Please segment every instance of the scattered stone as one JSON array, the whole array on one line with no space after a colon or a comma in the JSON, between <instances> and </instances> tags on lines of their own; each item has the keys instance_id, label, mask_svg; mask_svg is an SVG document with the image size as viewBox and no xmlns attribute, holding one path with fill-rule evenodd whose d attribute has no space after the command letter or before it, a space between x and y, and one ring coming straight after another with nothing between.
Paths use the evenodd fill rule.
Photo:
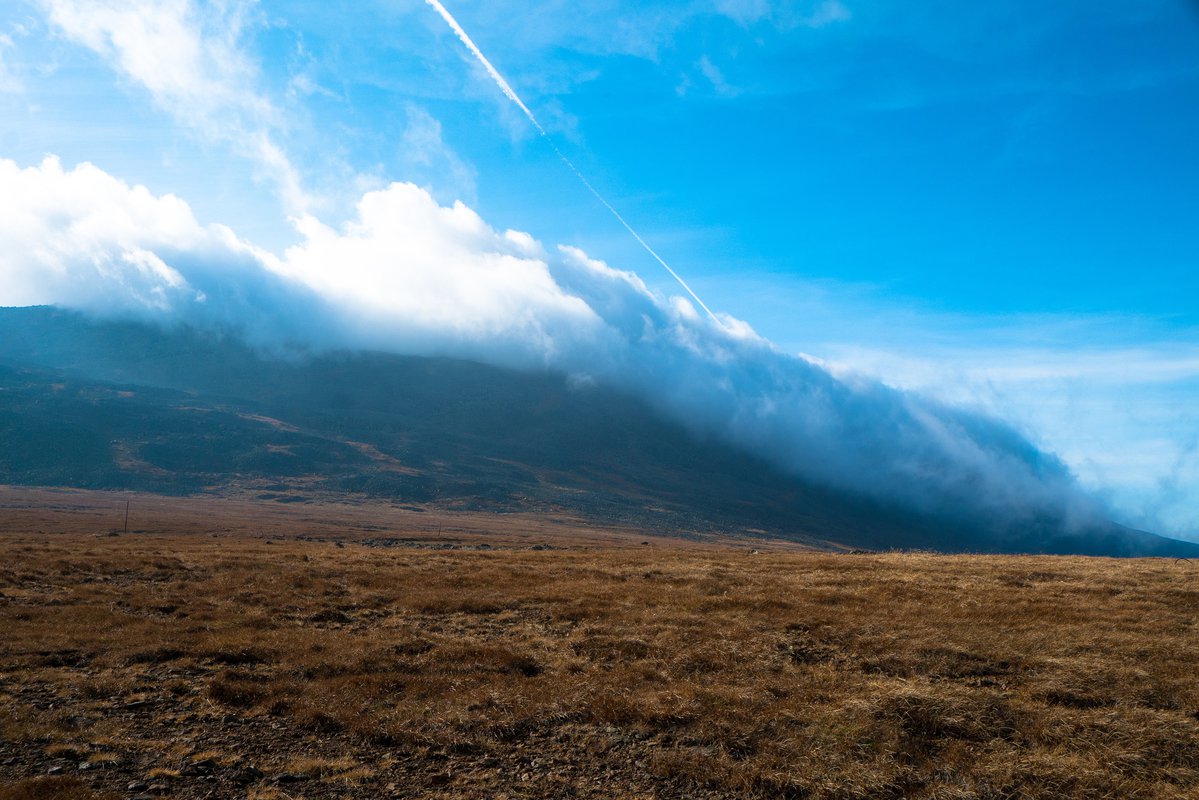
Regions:
<instances>
[{"instance_id":1,"label":"scattered stone","mask_svg":"<svg viewBox=\"0 0 1199 800\"><path fill-rule=\"evenodd\" d=\"M74 761L78 761L83 760L86 754L83 750L73 746L63 746L55 749L54 754L56 758Z\"/></svg>"},{"instance_id":2,"label":"scattered stone","mask_svg":"<svg viewBox=\"0 0 1199 800\"><path fill-rule=\"evenodd\" d=\"M211 759L205 759L186 765L182 771L182 775L190 777L210 775L219 766L215 760Z\"/></svg>"},{"instance_id":3,"label":"scattered stone","mask_svg":"<svg viewBox=\"0 0 1199 800\"><path fill-rule=\"evenodd\" d=\"M135 781L127 784L126 790L132 793L142 793L149 789L148 784L141 782Z\"/></svg>"},{"instance_id":4,"label":"scattered stone","mask_svg":"<svg viewBox=\"0 0 1199 800\"><path fill-rule=\"evenodd\" d=\"M57 766L50 767L46 774L53 776L63 774L64 770L64 767L60 765L55 765Z\"/></svg>"},{"instance_id":5,"label":"scattered stone","mask_svg":"<svg viewBox=\"0 0 1199 800\"><path fill-rule=\"evenodd\" d=\"M169 792L169 788L166 784L160 783L154 783L149 786L147 790L149 794L158 795L166 794Z\"/></svg>"},{"instance_id":6,"label":"scattered stone","mask_svg":"<svg viewBox=\"0 0 1199 800\"><path fill-rule=\"evenodd\" d=\"M281 784L288 784L304 782L310 780L310 778L307 774L299 773L283 773L274 777L274 782Z\"/></svg>"},{"instance_id":7,"label":"scattered stone","mask_svg":"<svg viewBox=\"0 0 1199 800\"><path fill-rule=\"evenodd\" d=\"M257 782L263 779L264 773L260 770L252 766L245 766L237 771L234 776L234 780L239 783L246 784Z\"/></svg>"}]
</instances>

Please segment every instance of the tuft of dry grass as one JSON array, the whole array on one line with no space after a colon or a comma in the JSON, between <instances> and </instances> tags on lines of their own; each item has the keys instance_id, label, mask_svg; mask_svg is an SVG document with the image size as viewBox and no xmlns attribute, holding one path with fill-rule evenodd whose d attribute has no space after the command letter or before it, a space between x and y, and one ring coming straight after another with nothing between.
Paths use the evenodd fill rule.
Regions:
<instances>
[{"instance_id":1,"label":"tuft of dry grass","mask_svg":"<svg viewBox=\"0 0 1199 800\"><path fill-rule=\"evenodd\" d=\"M577 530L564 523L528 538L505 518L484 550L474 532L454 538L402 527L385 531L404 546L377 547L327 529L317 539L285 538L279 522L268 543L254 533L261 518L212 515L221 536L169 532L169 515L156 533L99 538L43 517L39 528L0 523L0 798L96 798L123 793L130 782L157 784L172 797L411 797L912 798L1199 798L1199 570L1181 561L805 553L779 546L683 542ZM311 531L316 510L290 510L294 531Z\"/></svg>"},{"instance_id":2,"label":"tuft of dry grass","mask_svg":"<svg viewBox=\"0 0 1199 800\"><path fill-rule=\"evenodd\" d=\"M119 795L95 792L86 782L74 777L40 777L20 780L4 785L0 785L0 800L114 800Z\"/></svg>"}]
</instances>

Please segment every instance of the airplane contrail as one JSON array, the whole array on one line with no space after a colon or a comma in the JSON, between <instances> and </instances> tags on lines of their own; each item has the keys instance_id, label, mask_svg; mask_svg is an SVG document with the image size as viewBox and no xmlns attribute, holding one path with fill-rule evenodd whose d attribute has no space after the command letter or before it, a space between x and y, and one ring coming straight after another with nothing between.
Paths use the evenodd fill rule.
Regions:
<instances>
[{"instance_id":1,"label":"airplane contrail","mask_svg":"<svg viewBox=\"0 0 1199 800\"><path fill-rule=\"evenodd\" d=\"M598 191L575 165L561 150L533 113L510 85L486 57L463 28L439 0L426 0L427 4L437 12L482 65L506 97L518 107L562 161L580 181L584 186L615 218L634 238L687 292L717 325L724 325L676 271L669 266L606 199Z\"/></svg>"}]
</instances>

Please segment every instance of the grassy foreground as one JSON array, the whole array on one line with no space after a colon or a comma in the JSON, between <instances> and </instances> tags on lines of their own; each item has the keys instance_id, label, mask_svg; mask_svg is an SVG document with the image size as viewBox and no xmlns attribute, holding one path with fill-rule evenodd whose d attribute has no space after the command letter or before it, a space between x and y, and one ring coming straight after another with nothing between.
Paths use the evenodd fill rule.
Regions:
<instances>
[{"instance_id":1,"label":"grassy foreground","mask_svg":"<svg viewBox=\"0 0 1199 800\"><path fill-rule=\"evenodd\" d=\"M310 509L296 509L290 527L243 515L241 525L217 513L180 518L176 534L161 514L155 529L109 537L81 516L8 504L0 532L0 799L159 796L186 798L566 797L963 798L1199 798L1199 566L1190 562L809 553L768 545L688 543L557 525L528 534L515 520L495 519L496 532L346 529L339 536Z\"/></svg>"}]
</instances>

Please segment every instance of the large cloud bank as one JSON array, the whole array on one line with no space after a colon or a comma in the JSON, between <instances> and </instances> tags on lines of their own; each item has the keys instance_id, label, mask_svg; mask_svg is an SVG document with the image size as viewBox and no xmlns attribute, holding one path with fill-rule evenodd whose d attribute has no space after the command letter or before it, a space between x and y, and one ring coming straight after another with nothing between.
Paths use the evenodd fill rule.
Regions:
<instances>
[{"instance_id":1,"label":"large cloud bank","mask_svg":"<svg viewBox=\"0 0 1199 800\"><path fill-rule=\"evenodd\" d=\"M711 320L685 300L652 293L636 275L610 267L573 248L548 249L526 233L495 231L466 205L442 206L416 185L396 184L361 198L355 219L334 228L309 215L296 219L300 243L279 255L257 248L223 226L201 224L183 200L127 185L90 164L67 170L53 158L31 168L0 160L0 306L57 304L106 317L136 317L235 331L262 348L370 348L415 355L453 355L511 367L555 370L629 390L701 434L731 441L810 481L917 509L1010 527L1035 519L1069 525L1091 522L1096 511L1061 463L1000 422L862 379L837 378L816 364L782 353L737 319Z\"/></svg>"}]
</instances>

